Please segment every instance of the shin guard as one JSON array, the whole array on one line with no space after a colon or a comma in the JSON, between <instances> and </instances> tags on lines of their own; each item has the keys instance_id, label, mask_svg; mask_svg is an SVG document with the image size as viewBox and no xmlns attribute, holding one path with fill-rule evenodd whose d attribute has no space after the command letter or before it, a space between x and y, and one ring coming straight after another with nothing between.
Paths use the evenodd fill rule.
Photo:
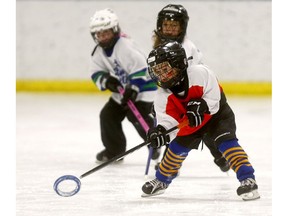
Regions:
<instances>
[{"instance_id":1,"label":"shin guard","mask_svg":"<svg viewBox=\"0 0 288 216\"><path fill-rule=\"evenodd\" d=\"M236 139L232 140L226 141L219 145L219 149L222 153L226 160L229 162L230 166L235 172L239 181L249 178L255 179L254 172L254 170L248 159L248 156Z\"/></svg>"},{"instance_id":2,"label":"shin guard","mask_svg":"<svg viewBox=\"0 0 288 216\"><path fill-rule=\"evenodd\" d=\"M156 177L161 181L167 184L170 184L175 177L177 177L178 172L180 168L182 165L182 163L186 158L188 154L191 149L189 149L180 145L176 142L172 141L169 146L168 150L159 166L159 167L156 173Z\"/></svg>"}]
</instances>

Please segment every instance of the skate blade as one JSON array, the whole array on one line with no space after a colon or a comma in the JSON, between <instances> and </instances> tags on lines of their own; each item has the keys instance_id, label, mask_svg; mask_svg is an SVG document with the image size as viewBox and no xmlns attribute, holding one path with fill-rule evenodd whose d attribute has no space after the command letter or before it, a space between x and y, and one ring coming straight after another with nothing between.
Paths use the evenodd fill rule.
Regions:
<instances>
[{"instance_id":1,"label":"skate blade","mask_svg":"<svg viewBox=\"0 0 288 216\"><path fill-rule=\"evenodd\" d=\"M163 194L165 191L166 190L160 190L155 193L151 194L142 193L141 197L143 197L143 198L155 196Z\"/></svg>"},{"instance_id":2,"label":"skate blade","mask_svg":"<svg viewBox=\"0 0 288 216\"><path fill-rule=\"evenodd\" d=\"M254 190L248 193L245 193L240 195L243 200L246 201L255 200L260 198L260 196L258 192L258 190Z\"/></svg>"}]
</instances>

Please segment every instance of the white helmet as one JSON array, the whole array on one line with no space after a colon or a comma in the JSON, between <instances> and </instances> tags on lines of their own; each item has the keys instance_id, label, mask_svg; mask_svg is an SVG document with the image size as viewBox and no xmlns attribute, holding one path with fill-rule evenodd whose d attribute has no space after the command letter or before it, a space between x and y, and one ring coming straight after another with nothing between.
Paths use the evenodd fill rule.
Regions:
<instances>
[{"instance_id":1,"label":"white helmet","mask_svg":"<svg viewBox=\"0 0 288 216\"><path fill-rule=\"evenodd\" d=\"M111 10L112 9L107 8L106 9L98 11L96 11L92 17L90 19L90 30L91 34L95 34L97 32L110 29L113 29L114 33L119 33L119 23L117 15Z\"/></svg>"}]
</instances>

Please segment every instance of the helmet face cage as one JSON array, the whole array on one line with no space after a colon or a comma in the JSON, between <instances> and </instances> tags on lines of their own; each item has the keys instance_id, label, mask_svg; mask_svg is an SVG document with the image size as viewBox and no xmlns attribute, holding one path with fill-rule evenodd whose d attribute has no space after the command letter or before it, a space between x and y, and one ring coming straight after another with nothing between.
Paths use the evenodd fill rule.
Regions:
<instances>
[{"instance_id":1,"label":"helmet face cage","mask_svg":"<svg viewBox=\"0 0 288 216\"><path fill-rule=\"evenodd\" d=\"M178 5L170 4L166 6L158 13L157 24L157 30L156 30L158 34L162 39L169 40L175 40L179 42L180 43L182 43L184 38L186 34L187 27L189 19L188 13L187 12L185 8L181 5ZM162 25L164 20L172 20L179 21L181 28L181 32L178 36L174 37L175 36L169 36L163 35L162 30Z\"/></svg>"},{"instance_id":2,"label":"helmet face cage","mask_svg":"<svg viewBox=\"0 0 288 216\"><path fill-rule=\"evenodd\" d=\"M92 17L90 18L90 22L89 26L90 28L90 32L95 42L99 43L101 45L98 40L96 35L98 31L99 32L111 29L116 37L118 37L120 33L119 23L117 15L110 9L108 7L107 9L96 11Z\"/></svg>"},{"instance_id":3,"label":"helmet face cage","mask_svg":"<svg viewBox=\"0 0 288 216\"><path fill-rule=\"evenodd\" d=\"M174 81L176 85L178 79L177 78L180 73L179 69L175 68L172 68L169 62L168 61L164 61L166 62L163 62L151 67L151 72L152 70L154 80L157 80L158 85L161 87L166 88L174 85Z\"/></svg>"},{"instance_id":4,"label":"helmet face cage","mask_svg":"<svg viewBox=\"0 0 288 216\"><path fill-rule=\"evenodd\" d=\"M147 59L149 75L157 84L159 86L166 89L174 86L181 80L185 73L188 66L185 51L179 43L175 42L168 42L168 43L161 45L154 50L150 52L148 59Z\"/></svg>"}]
</instances>

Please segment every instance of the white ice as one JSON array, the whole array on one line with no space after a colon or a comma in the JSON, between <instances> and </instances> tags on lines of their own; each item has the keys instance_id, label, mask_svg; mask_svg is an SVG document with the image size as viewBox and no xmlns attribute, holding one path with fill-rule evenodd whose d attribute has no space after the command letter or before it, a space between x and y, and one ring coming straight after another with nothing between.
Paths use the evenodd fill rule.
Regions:
<instances>
[{"instance_id":1,"label":"white ice","mask_svg":"<svg viewBox=\"0 0 288 216\"><path fill-rule=\"evenodd\" d=\"M145 181L144 175L148 151L146 146L127 156L122 164L116 164L108 166L81 179L82 184L80 192L72 197L60 197L53 191L53 183L60 176L68 174L79 176L95 167L95 154L103 149L100 137L99 122L99 113L102 107L107 100L108 95L87 94L39 94L17 93L16 98L16 184L16 210L17 216L115 216L158 216L163 215L188 216L267 216L272 215L272 121L271 117L272 103L271 97L234 97L228 96L228 100L236 115L238 141L248 154L255 169L255 173L261 199L253 201L244 201L235 193L239 184L233 171L222 173L219 168L214 165L212 157L207 148L191 151L182 168L180 174L163 195L147 198L141 198L141 188ZM125 120L123 126L127 136L127 150L143 142L129 122ZM153 161L149 170L148 179L154 179Z\"/></svg>"}]
</instances>

